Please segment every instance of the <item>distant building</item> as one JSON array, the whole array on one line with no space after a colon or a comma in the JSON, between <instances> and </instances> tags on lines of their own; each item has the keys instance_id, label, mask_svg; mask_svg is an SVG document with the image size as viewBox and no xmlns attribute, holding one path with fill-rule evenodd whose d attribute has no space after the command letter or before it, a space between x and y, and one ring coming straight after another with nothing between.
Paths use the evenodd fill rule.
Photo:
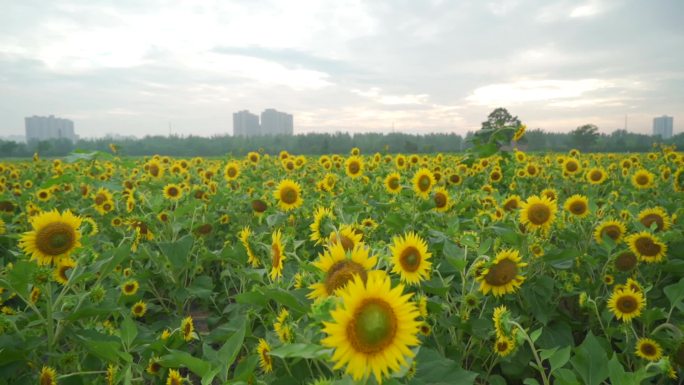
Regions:
<instances>
[{"instance_id":1,"label":"distant building","mask_svg":"<svg viewBox=\"0 0 684 385\"><path fill-rule=\"evenodd\" d=\"M74 142L78 139L74 131L74 124L72 120L58 118L51 115L47 117L35 116L25 118L25 126L26 140L27 142L36 141L41 141L59 139L67 139Z\"/></svg>"},{"instance_id":2,"label":"distant building","mask_svg":"<svg viewBox=\"0 0 684 385\"><path fill-rule=\"evenodd\" d=\"M256 136L261 135L261 129L259 123L259 117L255 114L250 113L248 110L244 110L234 113L233 114L233 136Z\"/></svg>"},{"instance_id":3,"label":"distant building","mask_svg":"<svg viewBox=\"0 0 684 385\"><path fill-rule=\"evenodd\" d=\"M293 135L293 115L278 111L274 109L267 109L262 112L260 117L245 110L237 112L233 114L233 136L243 136L280 135Z\"/></svg>"},{"instance_id":4,"label":"distant building","mask_svg":"<svg viewBox=\"0 0 684 385\"><path fill-rule=\"evenodd\" d=\"M261 127L262 135L293 135L293 116L289 114L272 109L266 109L261 114Z\"/></svg>"},{"instance_id":5,"label":"distant building","mask_svg":"<svg viewBox=\"0 0 684 385\"><path fill-rule=\"evenodd\" d=\"M662 117L658 117L653 119L653 135L656 136L660 135L662 139L670 139L673 135L673 117L663 115Z\"/></svg>"}]
</instances>

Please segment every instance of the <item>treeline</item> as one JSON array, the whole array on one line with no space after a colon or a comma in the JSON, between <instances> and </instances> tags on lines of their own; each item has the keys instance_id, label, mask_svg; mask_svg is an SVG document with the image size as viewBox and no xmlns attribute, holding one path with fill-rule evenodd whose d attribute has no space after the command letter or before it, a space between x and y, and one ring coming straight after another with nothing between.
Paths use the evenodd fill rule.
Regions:
<instances>
[{"instance_id":1,"label":"treeline","mask_svg":"<svg viewBox=\"0 0 684 385\"><path fill-rule=\"evenodd\" d=\"M109 144L118 145L121 154L131 156L151 155L156 154L182 157L203 156L244 155L248 152L262 149L264 153L276 154L282 150L297 154L306 154L317 155L331 153L347 154L354 147L358 147L364 154L381 153L409 153L460 152L468 147L468 140L472 133L468 133L465 138L455 134L437 134L415 135L400 133L381 134L377 133L355 134L341 133L329 134L312 133L304 135L284 136L247 137L218 136L210 137L188 136L150 136L138 139L113 140L108 138L80 140L75 143L65 140L59 140L23 143L0 140L0 158L15 157L31 157L36 151L43 156L63 156L77 149L87 151L110 151ZM527 131L525 136L519 143L519 147L527 151L551 151L564 152L576 147L582 151L601 152L643 152L650 151L655 143L674 144L680 149L684 148L684 133L679 134L668 140L662 140L658 137L618 130L610 134L580 135L575 131L568 133L551 133L538 129Z\"/></svg>"}]
</instances>

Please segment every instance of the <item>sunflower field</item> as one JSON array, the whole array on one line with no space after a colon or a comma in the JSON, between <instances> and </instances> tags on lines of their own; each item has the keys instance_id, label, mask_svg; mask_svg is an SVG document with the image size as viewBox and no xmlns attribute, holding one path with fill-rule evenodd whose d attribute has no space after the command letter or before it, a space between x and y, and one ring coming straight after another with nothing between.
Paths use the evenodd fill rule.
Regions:
<instances>
[{"instance_id":1,"label":"sunflower field","mask_svg":"<svg viewBox=\"0 0 684 385\"><path fill-rule=\"evenodd\" d=\"M524 133L524 125L476 136L474 148L466 153L442 154L334 154L317 157L254 151L243 157L177 159L164 156L129 158L112 145L112 152L74 153L66 158L0 161L0 384L300 384L304 385L403 384L588 384L676 384L684 371L684 154L663 146L641 154L528 153L502 149L498 142L519 139Z\"/></svg>"}]
</instances>

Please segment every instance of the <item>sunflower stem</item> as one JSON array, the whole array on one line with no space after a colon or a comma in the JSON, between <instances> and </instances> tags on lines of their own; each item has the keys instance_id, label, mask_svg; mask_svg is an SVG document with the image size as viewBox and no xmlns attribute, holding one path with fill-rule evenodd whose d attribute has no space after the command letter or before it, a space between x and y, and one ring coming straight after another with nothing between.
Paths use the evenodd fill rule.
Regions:
<instances>
[{"instance_id":1,"label":"sunflower stem","mask_svg":"<svg viewBox=\"0 0 684 385\"><path fill-rule=\"evenodd\" d=\"M51 361L52 357L52 351L54 340L54 331L53 309L53 305L52 290L51 283L48 281L46 285L47 297L46 317L47 325L47 336L48 360Z\"/></svg>"},{"instance_id":2,"label":"sunflower stem","mask_svg":"<svg viewBox=\"0 0 684 385\"><path fill-rule=\"evenodd\" d=\"M531 349L537 365L537 368L540 373L544 385L550 385L549 379L547 377L543 367L542 362L534 345L534 343L531 339L528 334L522 326L516 322L510 320L510 323L517 327L522 333L525 339L528 343Z\"/></svg>"}]
</instances>

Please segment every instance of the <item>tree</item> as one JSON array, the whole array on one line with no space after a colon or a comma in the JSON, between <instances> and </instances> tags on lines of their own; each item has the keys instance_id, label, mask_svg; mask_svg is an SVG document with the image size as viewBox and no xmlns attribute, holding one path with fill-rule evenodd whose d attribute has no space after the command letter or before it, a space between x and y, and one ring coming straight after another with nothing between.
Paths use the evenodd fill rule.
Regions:
<instances>
[{"instance_id":1,"label":"tree","mask_svg":"<svg viewBox=\"0 0 684 385\"><path fill-rule=\"evenodd\" d=\"M521 125L521 123L517 116L513 116L504 108L499 107L492 111L489 115L487 121L482 123L482 129L494 129L509 126L517 127Z\"/></svg>"},{"instance_id":2,"label":"tree","mask_svg":"<svg viewBox=\"0 0 684 385\"><path fill-rule=\"evenodd\" d=\"M574 130L570 132L571 142L578 148L583 151L588 149L594 145L597 141L599 136L598 131L598 127L593 124L585 124L585 125L578 127Z\"/></svg>"}]
</instances>

